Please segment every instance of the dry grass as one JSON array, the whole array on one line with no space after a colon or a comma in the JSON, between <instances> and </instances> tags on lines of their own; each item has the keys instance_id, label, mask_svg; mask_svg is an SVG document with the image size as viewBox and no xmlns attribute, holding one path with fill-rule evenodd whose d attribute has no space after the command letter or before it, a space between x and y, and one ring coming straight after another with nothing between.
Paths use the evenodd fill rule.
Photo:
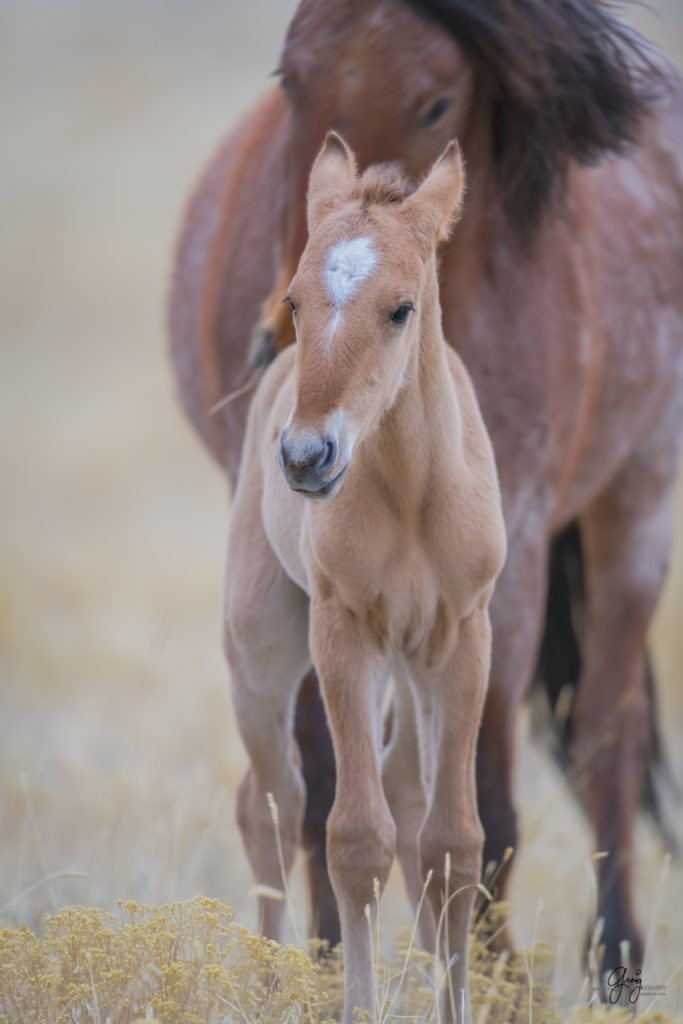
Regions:
<instances>
[{"instance_id":1,"label":"dry grass","mask_svg":"<svg viewBox=\"0 0 683 1024\"><path fill-rule=\"evenodd\" d=\"M219 901L198 897L189 901L151 908L129 901L120 903L116 914L78 907L67 908L41 922L40 935L27 928L0 932L0 1024L54 1024L92 1020L98 1024L128 1024L151 1019L170 1024L252 1024L331 1024L341 1013L342 987L340 951L316 962L302 949L281 946L251 932ZM542 946L510 958L496 955L475 935L470 949L473 1016L477 1024L560 1023L556 1000L549 986L553 956ZM414 949L407 931L399 939L394 955L377 957L378 1020L384 1024L412 1021L427 1024L438 1020L429 958ZM650 1011L636 1013L597 1006L588 988L584 1000L565 1017L566 1024L637 1024L675 1022L670 1014Z\"/></svg>"},{"instance_id":2,"label":"dry grass","mask_svg":"<svg viewBox=\"0 0 683 1024\"><path fill-rule=\"evenodd\" d=\"M138 932L117 907L120 897L159 907L202 893L233 905L239 921L257 924L250 874L234 825L234 792L245 761L232 719L220 644L220 595L227 508L224 485L179 416L164 355L164 302L173 242L184 197L200 164L238 113L265 87L291 7L289 0L259 0L247 5L214 0L89 3L84 0L0 0L0 113L3 142L0 231L0 464L2 491L0 554L0 918L6 927L0 964L43 963L46 994L84 979L56 973L67 930L82 927L59 907L82 904L102 908L81 918L95 950L112 930L121 958L131 937L163 928L177 936L207 933L209 913L239 929L215 904L192 902L176 912L148 911ZM561 1017L579 1000L583 979L578 957L591 907L589 832L556 770L528 739L522 722L517 789L523 835L511 893L512 928L520 946L532 946L534 935L552 951L552 983ZM683 957L683 869L675 862L655 908L664 850L643 822L637 836L636 891L640 920L652 924L646 980L667 985L666 1010L681 1014L683 999L673 976ZM678 777L683 779L683 631L683 500L679 500L676 561L653 631L666 739ZM660 0L663 22L637 11L678 60L683 60L683 13L677 0ZM381 910L388 948L411 919L399 879L393 875ZM90 961L102 1024L117 1008L107 1008L103 960ZM300 863L292 880L292 900L303 932L305 897ZM144 982L144 970L130 965L130 985Z\"/></svg>"},{"instance_id":3,"label":"dry grass","mask_svg":"<svg viewBox=\"0 0 683 1024\"><path fill-rule=\"evenodd\" d=\"M55 1024L60 1020L111 1020L112 1024L130 1024L140 1018L161 1020L170 1024L209 1024L226 1020L297 1022L320 1020L307 1007L320 1001L316 989L316 972L310 959L302 951L268 942L237 922L231 910L214 900L198 899L151 909L129 901L120 905L118 916L98 910L72 907L46 919L41 939L27 929L0 934L0 1021L17 1024L32 1020Z\"/></svg>"}]
</instances>

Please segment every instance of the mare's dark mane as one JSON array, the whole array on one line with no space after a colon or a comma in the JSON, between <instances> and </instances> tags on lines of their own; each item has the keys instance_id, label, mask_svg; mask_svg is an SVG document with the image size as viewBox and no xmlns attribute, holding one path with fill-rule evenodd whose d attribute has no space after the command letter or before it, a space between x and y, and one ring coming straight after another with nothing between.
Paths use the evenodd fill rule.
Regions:
<instances>
[{"instance_id":1,"label":"mare's dark mane","mask_svg":"<svg viewBox=\"0 0 683 1024\"><path fill-rule=\"evenodd\" d=\"M505 207L516 226L527 231L562 188L571 158L587 166L607 152L617 152L637 141L641 125L649 115L661 76L648 54L648 43L615 18L610 0L406 0L414 9L439 21L454 36L473 62L481 85L490 93L492 155L505 197Z\"/></svg>"}]
</instances>

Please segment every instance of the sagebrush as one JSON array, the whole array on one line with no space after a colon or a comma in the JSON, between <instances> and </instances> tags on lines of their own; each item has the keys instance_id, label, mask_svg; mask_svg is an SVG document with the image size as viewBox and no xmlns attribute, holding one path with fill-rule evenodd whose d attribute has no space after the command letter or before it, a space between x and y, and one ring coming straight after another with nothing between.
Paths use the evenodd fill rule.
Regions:
<instances>
[{"instance_id":1,"label":"sagebrush","mask_svg":"<svg viewBox=\"0 0 683 1024\"><path fill-rule=\"evenodd\" d=\"M97 909L70 907L46 918L35 932L25 927L0 931L0 1023L5 1024L134 1024L152 1019L169 1024L323 1024L337 1020L342 1001L341 951L328 952L312 944L308 953L292 946L281 946L253 933L237 920L232 910L215 900L198 897L186 902L150 908L131 901L120 904L118 916ZM471 983L476 1024L560 1024L551 990L544 978L551 960L547 951L537 946L532 956L497 957L481 937L472 937ZM377 957L378 1014L383 1021L437 1021L430 958L412 948L409 933L401 935L395 955ZM582 1007L570 1016L568 1024L613 1024L635 1019L622 1010ZM673 1022L666 1014L652 1013L635 1018L638 1024Z\"/></svg>"}]
</instances>

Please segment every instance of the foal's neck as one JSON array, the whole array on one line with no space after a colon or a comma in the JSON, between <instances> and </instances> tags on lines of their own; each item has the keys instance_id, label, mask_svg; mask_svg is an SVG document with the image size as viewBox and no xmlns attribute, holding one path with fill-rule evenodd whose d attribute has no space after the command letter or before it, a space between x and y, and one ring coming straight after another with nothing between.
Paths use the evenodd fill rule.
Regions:
<instances>
[{"instance_id":1,"label":"foal's neck","mask_svg":"<svg viewBox=\"0 0 683 1024\"><path fill-rule=\"evenodd\" d=\"M376 433L376 457L383 466L386 485L398 488L407 500L411 491L416 500L422 500L422 491L433 486L434 477L457 467L462 435L460 413L454 381L451 373L446 342L442 330L435 255L428 264L428 279L421 296L417 313L420 318L420 338L411 355L402 386L393 404L383 417Z\"/></svg>"}]
</instances>

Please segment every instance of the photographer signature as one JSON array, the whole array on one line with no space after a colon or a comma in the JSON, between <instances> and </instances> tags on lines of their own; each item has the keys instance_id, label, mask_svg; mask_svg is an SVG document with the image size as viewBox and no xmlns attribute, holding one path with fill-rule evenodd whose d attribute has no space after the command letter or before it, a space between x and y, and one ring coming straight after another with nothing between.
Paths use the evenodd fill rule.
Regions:
<instances>
[{"instance_id":1,"label":"photographer signature","mask_svg":"<svg viewBox=\"0 0 683 1024\"><path fill-rule=\"evenodd\" d=\"M633 974L629 975L626 967L621 966L612 970L606 979L606 985L609 992L608 999L611 1004L616 1004L622 998L622 993L627 993L629 1003L635 1004L640 996L642 986L640 969L635 970Z\"/></svg>"}]
</instances>

